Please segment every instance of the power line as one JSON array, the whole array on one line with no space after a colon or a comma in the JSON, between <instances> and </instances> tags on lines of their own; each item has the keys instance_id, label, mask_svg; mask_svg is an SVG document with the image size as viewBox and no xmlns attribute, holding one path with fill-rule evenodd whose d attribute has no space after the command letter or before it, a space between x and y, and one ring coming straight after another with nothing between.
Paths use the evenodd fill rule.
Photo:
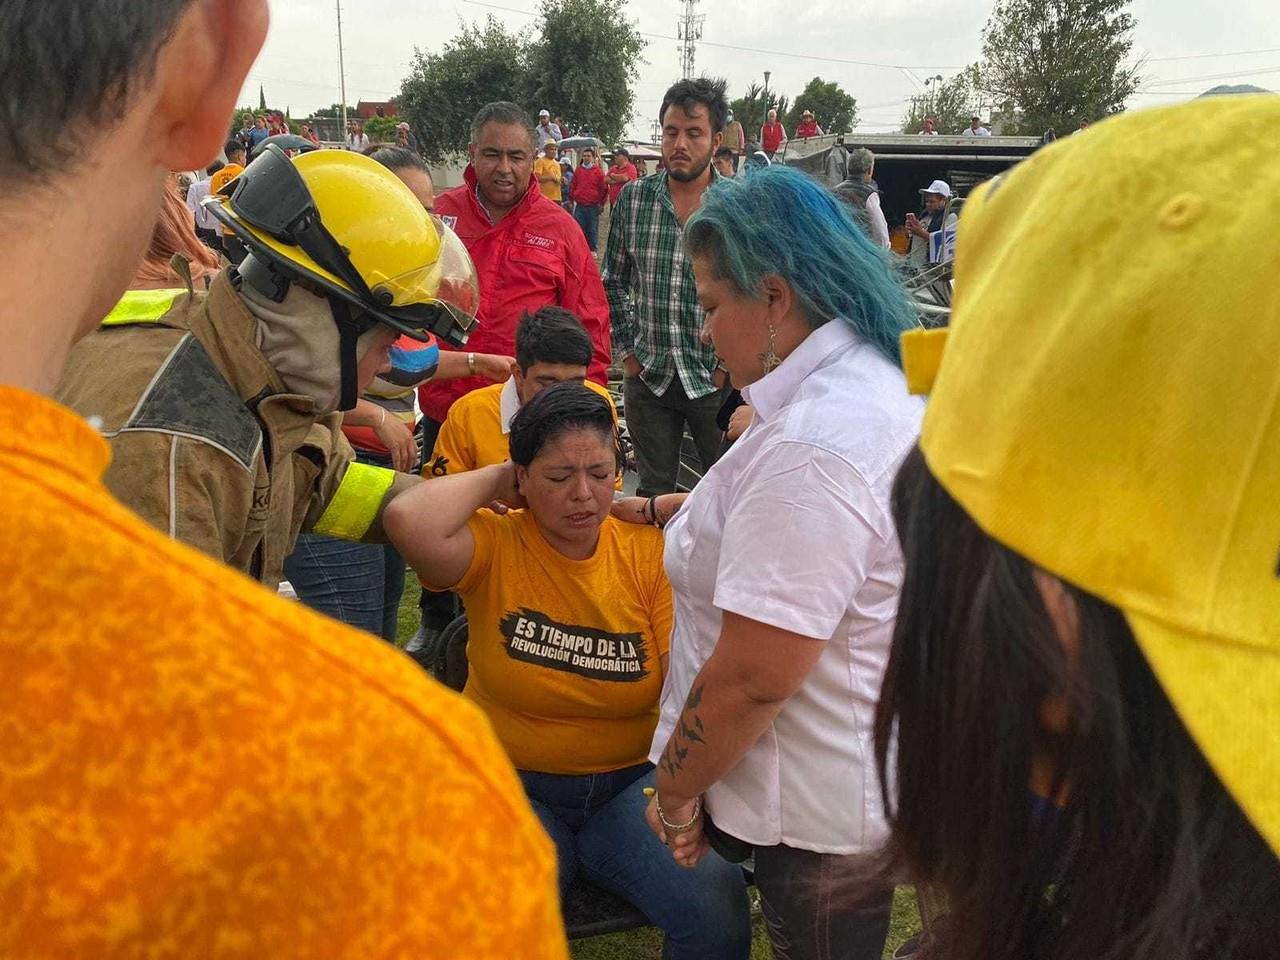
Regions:
<instances>
[{"instance_id":1,"label":"power line","mask_svg":"<svg viewBox=\"0 0 1280 960\"><path fill-rule=\"evenodd\" d=\"M1145 84L1142 89L1171 86L1179 84L1262 75L1280 72L1280 65L1253 70L1222 73L1156 81Z\"/></svg>"}]
</instances>

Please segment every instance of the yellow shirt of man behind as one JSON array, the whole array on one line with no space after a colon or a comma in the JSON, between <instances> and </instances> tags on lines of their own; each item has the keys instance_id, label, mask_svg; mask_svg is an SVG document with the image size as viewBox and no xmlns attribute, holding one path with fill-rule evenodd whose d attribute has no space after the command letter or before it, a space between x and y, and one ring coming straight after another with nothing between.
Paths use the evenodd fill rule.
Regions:
<instances>
[{"instance_id":1,"label":"yellow shirt of man behind","mask_svg":"<svg viewBox=\"0 0 1280 960\"><path fill-rule=\"evenodd\" d=\"M561 183L563 175L561 166L558 160L548 158L544 156L536 159L534 163L533 172L539 183L539 188L544 196L558 203L562 201L562 194ZM542 177L554 177L554 182L543 182Z\"/></svg>"}]
</instances>

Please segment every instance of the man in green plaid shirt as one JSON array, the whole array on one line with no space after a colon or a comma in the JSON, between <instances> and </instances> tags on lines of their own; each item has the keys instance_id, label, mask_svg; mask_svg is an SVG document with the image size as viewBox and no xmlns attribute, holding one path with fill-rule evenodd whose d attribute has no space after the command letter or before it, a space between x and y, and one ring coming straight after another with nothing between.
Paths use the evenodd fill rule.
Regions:
<instances>
[{"instance_id":1,"label":"man in green plaid shirt","mask_svg":"<svg viewBox=\"0 0 1280 960\"><path fill-rule=\"evenodd\" d=\"M682 240L683 224L699 205L704 192L719 176L711 165L728 109L724 82L702 78L678 82L665 95L660 112L663 129L662 149L665 171L625 186L613 207L605 259L604 284L610 307L614 356L624 363L623 394L627 427L635 446L641 497L675 491L680 448L686 424L705 470L719 457L723 434L716 422L723 380L712 349L699 339L704 315L697 298L691 261L686 258Z\"/></svg>"}]
</instances>

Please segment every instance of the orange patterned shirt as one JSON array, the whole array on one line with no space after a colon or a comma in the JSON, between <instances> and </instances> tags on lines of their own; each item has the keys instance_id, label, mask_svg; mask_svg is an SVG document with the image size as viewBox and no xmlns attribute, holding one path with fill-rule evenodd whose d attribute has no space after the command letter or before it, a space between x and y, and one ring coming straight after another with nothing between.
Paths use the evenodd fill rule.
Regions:
<instances>
[{"instance_id":1,"label":"orange patterned shirt","mask_svg":"<svg viewBox=\"0 0 1280 960\"><path fill-rule=\"evenodd\" d=\"M554 851L538 826L505 755L478 709L434 683L402 655L378 641L270 595L247 578L160 534L113 500L99 481L109 459L108 447L81 419L43 397L0 385L0 956L18 958L353 958L566 958L557 900Z\"/></svg>"}]
</instances>

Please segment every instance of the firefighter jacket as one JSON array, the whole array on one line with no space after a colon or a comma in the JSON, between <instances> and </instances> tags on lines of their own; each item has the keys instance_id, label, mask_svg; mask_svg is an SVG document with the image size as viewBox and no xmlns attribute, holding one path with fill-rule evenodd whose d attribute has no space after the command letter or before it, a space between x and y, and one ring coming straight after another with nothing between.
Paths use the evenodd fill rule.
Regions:
<instances>
[{"instance_id":1,"label":"firefighter jacket","mask_svg":"<svg viewBox=\"0 0 1280 960\"><path fill-rule=\"evenodd\" d=\"M420 479L358 463L341 430L341 413L316 415L312 398L289 393L256 344L256 319L245 307L225 273L216 278L207 294L178 290L129 291L101 326L72 349L56 398L94 423L111 445L112 461L104 480L113 494L156 527L273 587L281 580L283 562L302 530L354 540L382 540L381 511L387 499Z\"/></svg>"}]
</instances>

